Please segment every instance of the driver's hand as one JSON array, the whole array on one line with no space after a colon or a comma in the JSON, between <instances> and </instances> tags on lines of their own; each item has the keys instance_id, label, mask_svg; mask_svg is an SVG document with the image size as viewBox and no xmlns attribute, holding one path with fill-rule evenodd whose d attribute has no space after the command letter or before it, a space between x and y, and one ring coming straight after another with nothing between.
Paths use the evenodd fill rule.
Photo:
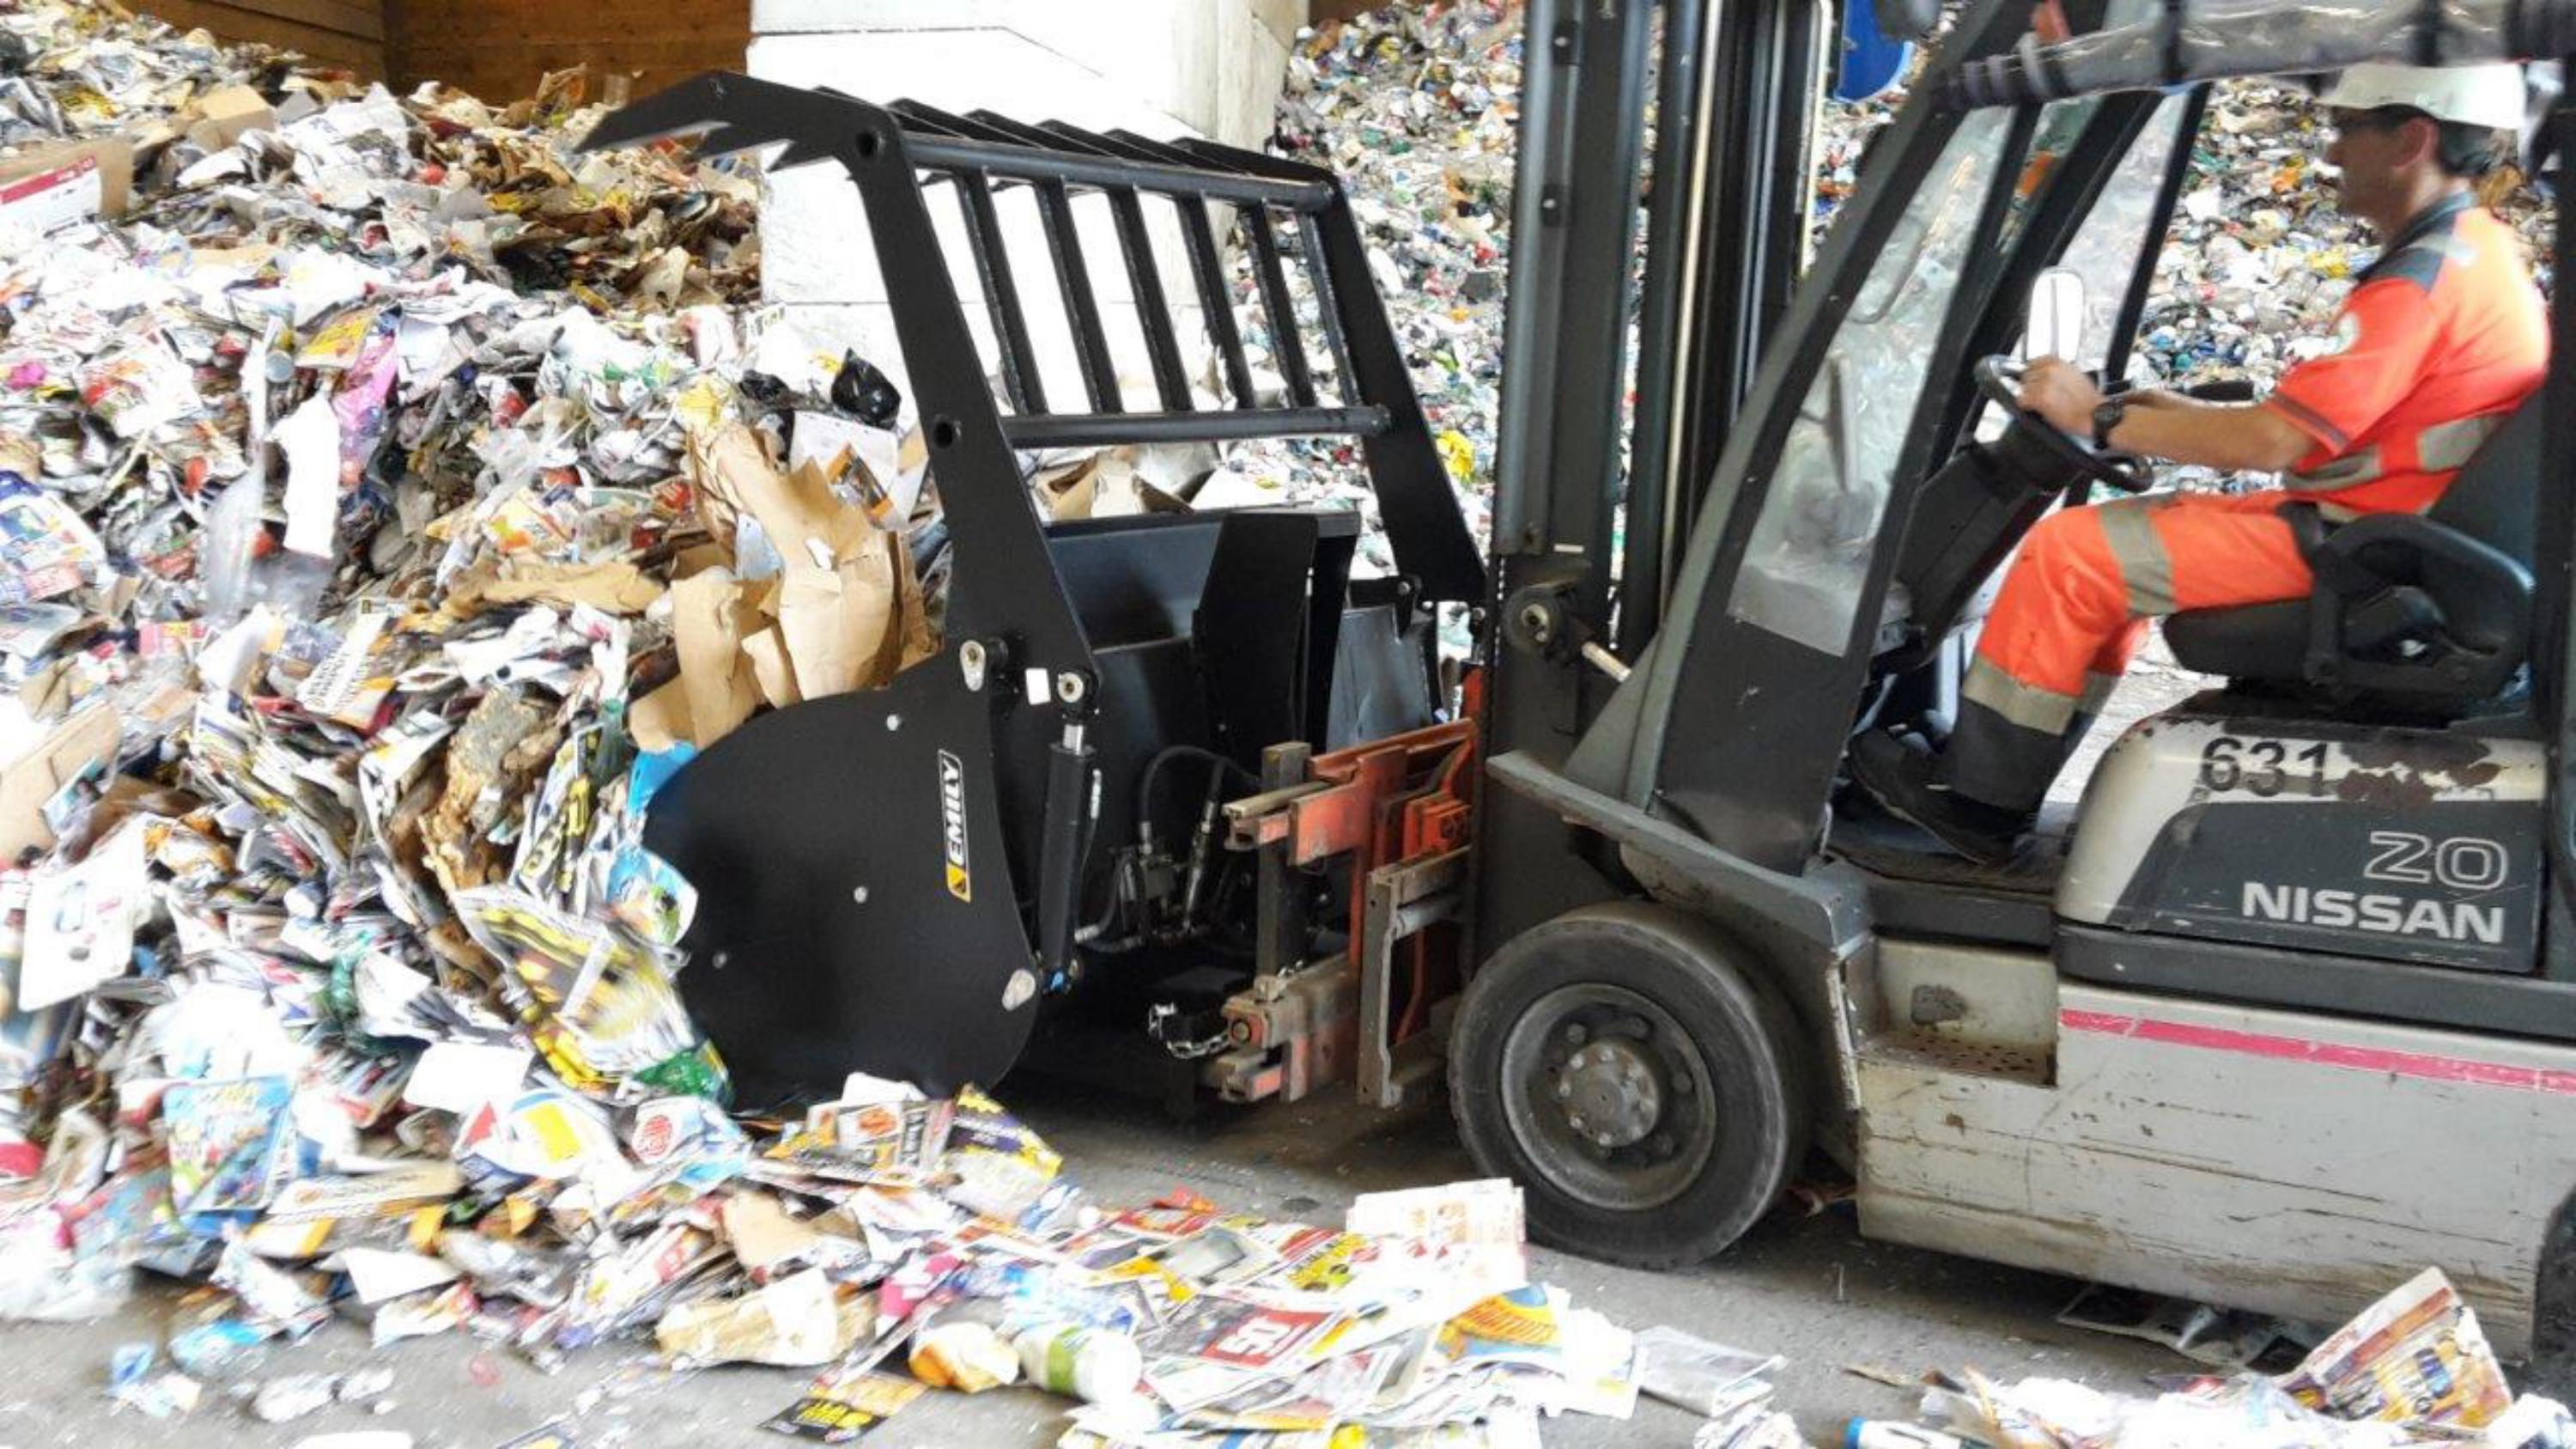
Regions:
<instances>
[{"instance_id":1,"label":"driver's hand","mask_svg":"<svg viewBox=\"0 0 2576 1449\"><path fill-rule=\"evenodd\" d=\"M2091 437L2093 413L2105 396L2087 373L2066 360L2054 357L2042 357L2027 364L2019 396L2022 406L2067 433L2083 439Z\"/></svg>"}]
</instances>

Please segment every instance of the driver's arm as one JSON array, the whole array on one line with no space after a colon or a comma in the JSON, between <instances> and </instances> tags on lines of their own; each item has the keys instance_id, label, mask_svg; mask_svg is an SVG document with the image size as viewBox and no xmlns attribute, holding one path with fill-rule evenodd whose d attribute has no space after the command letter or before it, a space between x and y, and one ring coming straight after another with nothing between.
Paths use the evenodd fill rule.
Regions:
<instances>
[{"instance_id":1,"label":"driver's arm","mask_svg":"<svg viewBox=\"0 0 2576 1449\"><path fill-rule=\"evenodd\" d=\"M2308 436L2268 407L2245 404L2211 404L2171 395L2153 405L2131 408L2108 437L2115 450L2234 471L2280 472L2291 468L2315 446Z\"/></svg>"},{"instance_id":2,"label":"driver's arm","mask_svg":"<svg viewBox=\"0 0 2576 1449\"><path fill-rule=\"evenodd\" d=\"M2135 400L2109 441L2120 451L2227 470L2275 472L2288 469L2315 446L2311 437L2276 411L2261 405L2211 404L2170 392ZM2062 359L2042 358L2030 363L2022 383L2021 402L2057 427L2080 438L2091 436L2093 409L2104 397L2089 375Z\"/></svg>"}]
</instances>

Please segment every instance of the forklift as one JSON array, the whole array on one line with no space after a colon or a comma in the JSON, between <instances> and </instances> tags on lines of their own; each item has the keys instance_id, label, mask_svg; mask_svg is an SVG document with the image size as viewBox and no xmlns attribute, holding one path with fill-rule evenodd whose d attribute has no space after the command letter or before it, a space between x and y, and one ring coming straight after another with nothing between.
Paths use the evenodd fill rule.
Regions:
<instances>
[{"instance_id":1,"label":"forklift","mask_svg":"<svg viewBox=\"0 0 2576 1449\"><path fill-rule=\"evenodd\" d=\"M1520 1183L1539 1240L1632 1266L1684 1265L1724 1250L1769 1209L1813 1149L1852 1174L1865 1235L2311 1321L2345 1316L2428 1263L2446 1270L2507 1354L2527 1352L2576 1299L2576 789L2567 772L2576 516L2576 229L2558 217L2551 378L2429 512L2326 532L2314 598L2168 620L2179 662L2225 682L2130 726L2032 852L2004 867L1966 863L1855 798L1843 756L1865 728L1945 729L1991 581L2050 508L2154 480L2017 408L2013 358L2036 347L2122 379L2215 81L2363 61L2541 60L2576 53L2576 8L2523 1L2467 26L2389 4L2373 28L2327 7L2168 7L1974 0L1956 14L1812 258L1809 147L1833 44L1821 10L1789 0L1531 0L1490 551L1479 558L1423 422L1339 181L1316 167L1240 151L705 77L608 117L591 145L673 138L845 167L862 196L953 543L944 651L886 687L760 716L688 765L654 802L646 838L701 890L682 990L750 1092L824 1090L853 1067L944 1086L993 1079L1054 1041L1111 1075L1151 1057L1190 1089L1254 1101L1339 1087L1388 1106L1441 1079L1477 1162ZM1340 438L1369 477L1396 562L1389 578L1356 578L1348 513L1295 507L1046 523L1028 500L1026 449L1280 436ZM1028 284L994 212L997 195L1029 204L1076 355L1079 396L1034 361ZM1152 375L1121 382L1074 201L1109 216ZM1178 235L1215 383L1190 374L1161 268ZM1217 218L1232 213L1264 337L1238 326ZM1474 630L1463 671L1436 649L1437 624L1464 611ZM2545 133L2567 155L2576 108L2559 99Z\"/></svg>"}]
</instances>

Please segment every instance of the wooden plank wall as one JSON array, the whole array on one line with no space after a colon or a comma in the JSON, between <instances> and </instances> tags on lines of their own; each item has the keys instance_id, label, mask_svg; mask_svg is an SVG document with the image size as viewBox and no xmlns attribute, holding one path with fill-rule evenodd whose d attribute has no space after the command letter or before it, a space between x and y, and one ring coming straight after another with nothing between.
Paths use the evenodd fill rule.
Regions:
<instances>
[{"instance_id":1,"label":"wooden plank wall","mask_svg":"<svg viewBox=\"0 0 2576 1449\"><path fill-rule=\"evenodd\" d=\"M407 88L426 80L441 80L498 105L528 95L544 73L587 63L605 72L636 72L638 95L708 69L741 69L750 36L750 0L128 0L136 8L183 27L202 27L226 39L273 44ZM1345 18L1387 0L1309 0L1313 23Z\"/></svg>"},{"instance_id":2,"label":"wooden plank wall","mask_svg":"<svg viewBox=\"0 0 2576 1449\"><path fill-rule=\"evenodd\" d=\"M1330 21L1343 20L1386 4L1390 0L1310 0L1310 23L1320 26Z\"/></svg>"},{"instance_id":3,"label":"wooden plank wall","mask_svg":"<svg viewBox=\"0 0 2576 1449\"><path fill-rule=\"evenodd\" d=\"M372 79L388 76L388 29L381 0L136 0L132 8L185 29L203 28L225 40L262 43L299 51L325 65L354 70Z\"/></svg>"},{"instance_id":4,"label":"wooden plank wall","mask_svg":"<svg viewBox=\"0 0 2576 1449\"><path fill-rule=\"evenodd\" d=\"M750 0L385 0L391 19L393 64L399 83L407 87L430 79L456 86L497 105L531 94L543 73L586 64L603 73L633 73L638 96L709 69L742 70L750 34Z\"/></svg>"},{"instance_id":5,"label":"wooden plank wall","mask_svg":"<svg viewBox=\"0 0 2576 1449\"><path fill-rule=\"evenodd\" d=\"M185 28L201 27L227 40L259 42L297 50L327 65L349 68L407 89L429 79L454 85L497 105L527 96L546 72L587 64L604 73L634 73L637 95L709 69L740 70L749 38L750 0L130 0L136 9Z\"/></svg>"}]
</instances>

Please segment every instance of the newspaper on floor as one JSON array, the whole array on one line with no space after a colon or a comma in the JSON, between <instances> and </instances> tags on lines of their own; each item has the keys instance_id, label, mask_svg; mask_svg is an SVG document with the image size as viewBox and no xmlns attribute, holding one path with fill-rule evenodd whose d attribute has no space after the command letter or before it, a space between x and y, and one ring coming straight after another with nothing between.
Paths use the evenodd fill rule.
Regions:
<instances>
[{"instance_id":1,"label":"newspaper on floor","mask_svg":"<svg viewBox=\"0 0 2576 1449\"><path fill-rule=\"evenodd\" d=\"M2551 1449L2568 1441L2566 1411L2545 1398L2516 1399L2472 1312L2439 1269L2428 1269L2373 1304L2318 1345L2301 1366L2277 1378L2248 1373L2201 1379L2148 1400L2045 1376L2006 1384L1971 1371L1939 1378L1924 1394L1924 1419L1956 1436L2002 1449L2375 1449L2466 1443L2489 1449Z\"/></svg>"}]
</instances>

